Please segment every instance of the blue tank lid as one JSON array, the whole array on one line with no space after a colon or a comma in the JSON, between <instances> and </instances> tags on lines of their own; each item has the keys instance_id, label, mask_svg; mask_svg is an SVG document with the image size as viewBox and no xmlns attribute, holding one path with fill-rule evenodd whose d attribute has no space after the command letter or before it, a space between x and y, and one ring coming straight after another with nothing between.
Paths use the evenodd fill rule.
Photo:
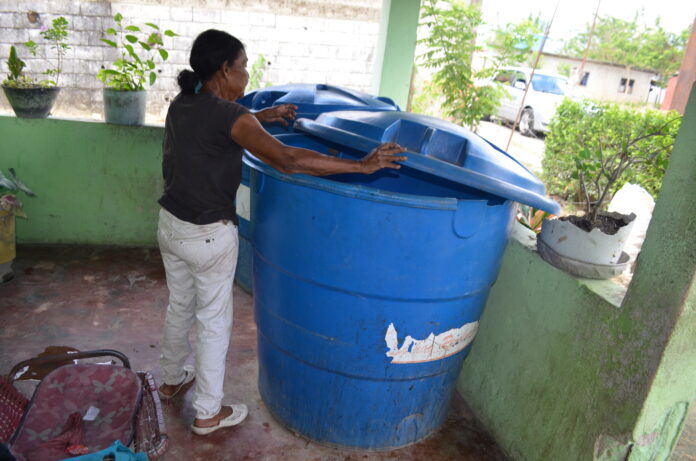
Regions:
<instances>
[{"instance_id":1,"label":"blue tank lid","mask_svg":"<svg viewBox=\"0 0 696 461\"><path fill-rule=\"evenodd\" d=\"M268 87L253 91L236 101L251 110L260 110L268 107L286 104L294 104L299 107L298 112L307 113L317 113L329 111L347 110L396 111L400 110L393 100L385 97L377 97L364 93L340 87L321 84L288 84Z\"/></svg>"},{"instance_id":2,"label":"blue tank lid","mask_svg":"<svg viewBox=\"0 0 696 461\"><path fill-rule=\"evenodd\" d=\"M560 214L560 206L545 195L545 188L542 182L524 166L507 153L465 128L436 118L405 112L371 112L342 111L322 113L316 120L298 119L294 128L329 142L367 153L384 142L395 142L406 148L407 159L402 165L438 177L453 181L508 199L515 201L555 214Z\"/></svg>"}]
</instances>

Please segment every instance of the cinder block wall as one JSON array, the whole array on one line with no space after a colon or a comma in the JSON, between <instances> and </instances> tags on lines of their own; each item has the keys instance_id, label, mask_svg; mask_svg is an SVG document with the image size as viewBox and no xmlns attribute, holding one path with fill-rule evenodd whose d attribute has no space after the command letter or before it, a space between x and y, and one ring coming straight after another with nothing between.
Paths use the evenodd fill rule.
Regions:
<instances>
[{"instance_id":1,"label":"cinder block wall","mask_svg":"<svg viewBox=\"0 0 696 461\"><path fill-rule=\"evenodd\" d=\"M177 93L176 74L187 66L190 47L196 35L210 27L224 30L236 36L246 44L250 65L262 54L268 63L263 80L263 84L308 83L325 83L365 91L370 91L373 64L379 29L381 0L337 0L330 2L318 0L238 0L218 1L195 0L183 3L172 0L150 1L31 0L18 2L0 2L0 70L5 78L10 45L15 45L29 70L40 73L48 67L45 57L46 47L40 47L39 57L32 58L22 44L30 39L43 44L39 33L41 24L48 25L55 17L64 16L69 22L71 48L67 56L59 86L64 87L53 111L54 115L98 119L102 117L102 83L94 77L102 66L108 66L117 56L116 51L100 41L103 30L113 26L112 16L118 12L124 16L124 23L141 25L149 21L176 32L180 36L164 40L170 52L169 60L162 65L158 80L148 94L148 122L155 123L162 120L170 99ZM11 114L11 108L0 92L0 111ZM28 13L33 11L39 14L39 21L31 24ZM49 57L56 56L49 51Z\"/></svg>"}]
</instances>

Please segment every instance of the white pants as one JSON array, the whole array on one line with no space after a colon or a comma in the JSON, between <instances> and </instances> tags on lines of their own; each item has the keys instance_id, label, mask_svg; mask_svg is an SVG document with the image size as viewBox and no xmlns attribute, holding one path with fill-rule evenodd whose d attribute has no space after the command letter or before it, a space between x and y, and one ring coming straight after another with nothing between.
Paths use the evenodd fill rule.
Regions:
<instances>
[{"instance_id":1,"label":"white pants","mask_svg":"<svg viewBox=\"0 0 696 461\"><path fill-rule=\"evenodd\" d=\"M189 331L195 322L197 328L195 361L196 373L196 383L193 404L197 418L207 419L216 415L221 407L226 357L230 340L233 314L232 289L238 253L238 237L237 228L232 222L197 225L180 220L165 210L160 209L158 230L158 241L166 273L166 279L170 294L163 335L160 363L165 384L177 384L183 381L185 374L183 367L192 350L188 337Z\"/></svg>"}]
</instances>

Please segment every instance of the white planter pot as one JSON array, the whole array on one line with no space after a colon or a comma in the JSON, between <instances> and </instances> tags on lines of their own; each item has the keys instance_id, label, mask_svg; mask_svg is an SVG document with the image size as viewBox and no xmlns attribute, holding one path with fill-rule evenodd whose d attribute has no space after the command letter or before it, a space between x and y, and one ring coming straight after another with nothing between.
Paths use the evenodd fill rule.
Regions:
<instances>
[{"instance_id":1,"label":"white planter pot","mask_svg":"<svg viewBox=\"0 0 696 461\"><path fill-rule=\"evenodd\" d=\"M543 221L541 232L538 237L538 249L541 256L555 266L582 277L595 278L607 278L617 275L623 271L629 261L629 257L622 251L633 226L634 219L611 236L596 228L588 232L567 221L554 219Z\"/></svg>"},{"instance_id":2,"label":"white planter pot","mask_svg":"<svg viewBox=\"0 0 696 461\"><path fill-rule=\"evenodd\" d=\"M557 253L563 256L577 260L600 264L614 264L618 263L621 253L633 226L635 219L623 227L619 229L617 233L612 235L607 234L596 228L588 232L567 221L558 219L543 221L540 237L547 245Z\"/></svg>"}]
</instances>

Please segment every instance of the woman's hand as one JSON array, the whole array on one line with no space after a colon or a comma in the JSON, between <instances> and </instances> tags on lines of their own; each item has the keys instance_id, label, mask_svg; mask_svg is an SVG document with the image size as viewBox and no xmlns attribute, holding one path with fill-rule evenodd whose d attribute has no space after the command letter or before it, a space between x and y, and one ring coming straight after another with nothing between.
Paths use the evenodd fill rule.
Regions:
<instances>
[{"instance_id":1,"label":"woman's hand","mask_svg":"<svg viewBox=\"0 0 696 461\"><path fill-rule=\"evenodd\" d=\"M287 120L295 120L298 107L292 104L285 104L276 106L264 109L253 114L261 123L269 123L278 122L286 127L289 125Z\"/></svg>"},{"instance_id":2,"label":"woman's hand","mask_svg":"<svg viewBox=\"0 0 696 461\"><path fill-rule=\"evenodd\" d=\"M382 144L360 160L355 160L326 155L305 148L289 146L284 144L264 130L259 121L253 114L244 114L233 124L230 135L233 140L263 161L283 173L292 174L298 173L319 176L348 173L360 173L367 174L372 173L382 168L401 168L396 162L405 161L408 157L395 155L406 150L395 143Z\"/></svg>"},{"instance_id":3,"label":"woman's hand","mask_svg":"<svg viewBox=\"0 0 696 461\"><path fill-rule=\"evenodd\" d=\"M371 174L383 168L388 168L399 169L402 167L397 162L408 160L406 156L397 156L396 154L407 151L406 149L393 142L389 142L381 145L370 152L367 156L360 160L361 165L365 174Z\"/></svg>"}]
</instances>

